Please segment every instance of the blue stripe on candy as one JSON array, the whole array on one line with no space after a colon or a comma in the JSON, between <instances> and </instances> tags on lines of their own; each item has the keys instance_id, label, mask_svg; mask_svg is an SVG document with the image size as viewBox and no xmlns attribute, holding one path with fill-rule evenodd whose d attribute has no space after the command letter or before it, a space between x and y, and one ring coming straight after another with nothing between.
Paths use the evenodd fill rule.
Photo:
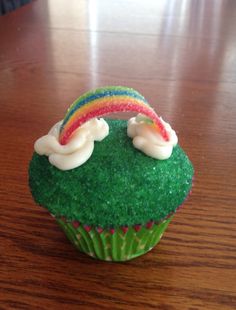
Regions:
<instances>
[{"instance_id":1,"label":"blue stripe on candy","mask_svg":"<svg viewBox=\"0 0 236 310\"><path fill-rule=\"evenodd\" d=\"M89 95L87 97L86 95L86 94L81 97L77 98L78 101L75 105L67 114L64 119L62 124L60 130L61 131L68 120L73 114L77 109L83 106L91 101L101 98L116 96L129 96L135 99L137 99L142 100L145 104L149 105L145 98L135 90L127 88L117 87L117 90L112 87L108 87L106 88L101 88L96 90ZM85 95L86 97L84 98L83 98Z\"/></svg>"}]
</instances>

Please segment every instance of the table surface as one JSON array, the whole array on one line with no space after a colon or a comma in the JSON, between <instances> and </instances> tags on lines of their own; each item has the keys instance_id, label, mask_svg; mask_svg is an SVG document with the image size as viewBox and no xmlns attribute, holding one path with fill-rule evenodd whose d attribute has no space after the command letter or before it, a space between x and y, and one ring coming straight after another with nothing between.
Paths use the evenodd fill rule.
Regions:
<instances>
[{"instance_id":1,"label":"table surface","mask_svg":"<svg viewBox=\"0 0 236 310\"><path fill-rule=\"evenodd\" d=\"M236 1L157 1L153 0L87 1L52 0L48 1L34 1L14 12L0 18L0 90L1 180L0 202L0 309L174 309L236 309L236 253L235 248L236 226L236 64ZM192 195L181 212L177 213L160 244L148 254L127 263L110 263L94 260L76 251L47 212L33 203L28 187L27 167L32 155L34 141L48 130L50 126L63 117L66 109L74 99L87 90L106 85L126 85L134 88L143 94L160 115L170 122L178 134L180 143L195 165L195 184Z\"/></svg>"}]
</instances>

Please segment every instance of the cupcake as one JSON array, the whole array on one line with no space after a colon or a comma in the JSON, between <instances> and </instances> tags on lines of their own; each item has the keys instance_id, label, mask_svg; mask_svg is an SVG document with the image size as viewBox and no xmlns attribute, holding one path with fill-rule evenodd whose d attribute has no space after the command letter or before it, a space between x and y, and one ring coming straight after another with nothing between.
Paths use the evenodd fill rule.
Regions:
<instances>
[{"instance_id":1,"label":"cupcake","mask_svg":"<svg viewBox=\"0 0 236 310\"><path fill-rule=\"evenodd\" d=\"M35 202L48 210L77 249L95 258L108 261L126 261L139 256L151 250L159 241L178 208L182 205L191 191L193 174L193 166L185 153L180 146L175 132L168 123L164 122L149 105L143 96L136 91L126 87L109 86L88 92L77 99L68 110L63 120L54 125L48 134L38 139L35 143L33 156L29 166L29 185ZM101 118L110 113L131 111L138 114L127 121Z\"/></svg>"}]
</instances>

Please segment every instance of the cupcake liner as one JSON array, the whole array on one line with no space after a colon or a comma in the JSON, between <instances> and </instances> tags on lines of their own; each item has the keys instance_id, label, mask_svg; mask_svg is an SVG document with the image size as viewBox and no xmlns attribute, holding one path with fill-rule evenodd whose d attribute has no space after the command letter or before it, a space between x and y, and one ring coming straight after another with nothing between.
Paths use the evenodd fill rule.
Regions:
<instances>
[{"instance_id":1,"label":"cupcake liner","mask_svg":"<svg viewBox=\"0 0 236 310\"><path fill-rule=\"evenodd\" d=\"M142 255L151 250L160 240L163 234L174 215L157 224L153 222L150 222L145 225L138 225L127 227L120 227L116 229L104 229L97 227L82 225L78 222L73 221L73 222L68 221L64 218L56 218L56 220L74 246L79 250L92 257L107 261L126 261Z\"/></svg>"}]
</instances>

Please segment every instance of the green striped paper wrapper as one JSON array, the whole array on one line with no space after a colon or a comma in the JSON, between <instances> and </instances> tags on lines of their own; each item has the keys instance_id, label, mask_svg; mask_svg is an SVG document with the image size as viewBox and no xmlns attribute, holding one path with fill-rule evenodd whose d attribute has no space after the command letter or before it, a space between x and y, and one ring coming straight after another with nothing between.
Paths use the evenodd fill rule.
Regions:
<instances>
[{"instance_id":1,"label":"green striped paper wrapper","mask_svg":"<svg viewBox=\"0 0 236 310\"><path fill-rule=\"evenodd\" d=\"M153 226L148 228L145 226L141 226L140 230L136 231L134 227L129 227L125 233L121 228L117 228L112 232L106 228L102 232L93 227L88 231L80 224L76 229L71 223L56 217L56 221L63 230L68 238L78 250L94 258L107 261L127 261L142 255L151 250L160 240L163 234L173 217L172 215L170 218L164 220L160 223L151 225Z\"/></svg>"}]
</instances>

